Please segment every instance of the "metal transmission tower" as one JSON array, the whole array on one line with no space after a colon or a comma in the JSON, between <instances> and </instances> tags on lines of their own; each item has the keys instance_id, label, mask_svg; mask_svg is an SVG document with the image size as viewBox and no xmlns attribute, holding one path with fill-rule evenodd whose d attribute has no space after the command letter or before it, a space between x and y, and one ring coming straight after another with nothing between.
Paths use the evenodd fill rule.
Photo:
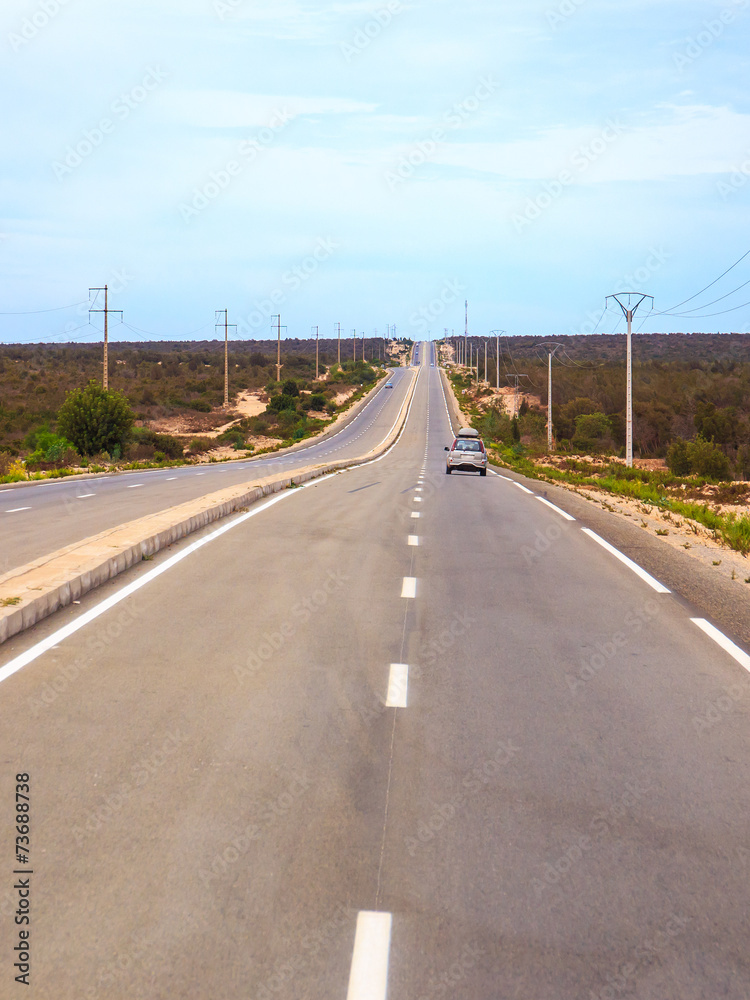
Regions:
<instances>
[{"instance_id":1,"label":"metal transmission tower","mask_svg":"<svg viewBox=\"0 0 750 1000\"><path fill-rule=\"evenodd\" d=\"M216 310L216 317L215 328L223 326L225 335L224 370L224 409L228 409L229 403L229 383L228 360L228 333L229 325L227 321L228 317L228 312L225 308L224 310ZM230 324L236 333L237 328L237 324ZM223 315L223 324L218 318Z\"/></svg>"},{"instance_id":2,"label":"metal transmission tower","mask_svg":"<svg viewBox=\"0 0 750 1000\"><path fill-rule=\"evenodd\" d=\"M610 298L614 299L623 311L627 321L626 399L626 467L632 467L633 461L633 449L632 382L632 319L640 304L647 298L651 300L651 306L653 310L653 296L642 293L631 293L627 292L607 296L605 300L605 307ZM635 305L631 307L631 301L633 297L637 298ZM627 297L627 306L620 300Z\"/></svg>"},{"instance_id":3,"label":"metal transmission tower","mask_svg":"<svg viewBox=\"0 0 750 1000\"><path fill-rule=\"evenodd\" d=\"M274 318L277 322L277 381L280 382L281 363L280 358L281 334L282 326L280 322L280 314L279 314L272 317L272 321ZM287 329L286 324L282 329Z\"/></svg>"},{"instance_id":4,"label":"metal transmission tower","mask_svg":"<svg viewBox=\"0 0 750 1000\"><path fill-rule=\"evenodd\" d=\"M315 326L310 329L314 329L316 337L316 370L315 379L317 380L319 376L319 327Z\"/></svg>"},{"instance_id":5,"label":"metal transmission tower","mask_svg":"<svg viewBox=\"0 0 750 1000\"><path fill-rule=\"evenodd\" d=\"M104 334L103 357L103 375L102 386L106 391L108 388L108 317L110 313L118 313L122 316L122 310L109 310L108 305L108 287L105 283L105 286L96 288L89 288L89 295L93 292L98 293L104 291L104 309L98 309L89 308L89 314L94 313L104 313Z\"/></svg>"}]
</instances>

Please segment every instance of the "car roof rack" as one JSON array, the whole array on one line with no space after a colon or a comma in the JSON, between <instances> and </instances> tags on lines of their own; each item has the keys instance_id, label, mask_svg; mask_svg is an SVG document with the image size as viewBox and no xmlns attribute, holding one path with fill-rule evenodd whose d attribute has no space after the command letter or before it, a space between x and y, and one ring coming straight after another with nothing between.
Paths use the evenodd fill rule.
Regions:
<instances>
[{"instance_id":1,"label":"car roof rack","mask_svg":"<svg viewBox=\"0 0 750 1000\"><path fill-rule=\"evenodd\" d=\"M457 432L457 437L462 438L479 438L479 433L476 429L472 428L462 428Z\"/></svg>"}]
</instances>

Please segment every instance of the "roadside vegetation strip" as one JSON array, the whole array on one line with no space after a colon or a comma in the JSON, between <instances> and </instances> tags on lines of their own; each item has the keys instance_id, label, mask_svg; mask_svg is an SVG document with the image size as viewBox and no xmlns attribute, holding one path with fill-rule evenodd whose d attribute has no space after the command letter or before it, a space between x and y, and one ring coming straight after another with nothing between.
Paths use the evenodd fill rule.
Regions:
<instances>
[{"instance_id":1,"label":"roadside vegetation strip","mask_svg":"<svg viewBox=\"0 0 750 1000\"><path fill-rule=\"evenodd\" d=\"M750 516L733 513L720 513L711 509L708 505L683 500L667 494L666 487L697 486L695 481L672 476L664 472L651 473L646 470L629 470L623 467L601 477L594 477L582 472L537 465L525 456L518 456L511 447L501 450L491 447L492 461L527 477L547 482L596 489L609 494L635 500L699 523L713 532L716 540L721 540L729 547L746 555L750 550Z\"/></svg>"},{"instance_id":2,"label":"roadside vegetation strip","mask_svg":"<svg viewBox=\"0 0 750 1000\"><path fill-rule=\"evenodd\" d=\"M399 438L409 413L417 380L415 376L412 381L395 421L381 442L364 455L305 466L292 474L282 473L258 479L253 483L228 488L110 529L14 569L0 576L0 643L17 634L176 541L271 494L300 485L305 482L383 457Z\"/></svg>"}]
</instances>

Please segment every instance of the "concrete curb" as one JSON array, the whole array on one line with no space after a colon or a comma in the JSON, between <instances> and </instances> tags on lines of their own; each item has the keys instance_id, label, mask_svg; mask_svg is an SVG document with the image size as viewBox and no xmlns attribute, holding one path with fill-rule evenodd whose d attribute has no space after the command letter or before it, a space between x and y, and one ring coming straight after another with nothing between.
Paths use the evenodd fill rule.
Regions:
<instances>
[{"instance_id":1,"label":"concrete curb","mask_svg":"<svg viewBox=\"0 0 750 1000\"><path fill-rule=\"evenodd\" d=\"M232 487L105 531L12 570L0 577L0 644L69 604L138 563L182 538L265 497L292 486L378 458L392 446L401 434L416 385L416 376L407 393L396 421L384 440L374 449L362 456L306 467L294 473L267 477L250 484ZM2 606L2 601L17 599L19 603Z\"/></svg>"},{"instance_id":2,"label":"concrete curb","mask_svg":"<svg viewBox=\"0 0 750 1000\"><path fill-rule=\"evenodd\" d=\"M381 379L361 398L337 416L336 420L317 434L293 445L273 451L265 452L245 458L233 459L229 462L238 462L249 463L266 460L272 457L303 451L343 431L374 397L379 389L383 387L393 374L388 374ZM149 473L153 471L161 471L159 466L140 470L122 469L97 473L78 473L68 476L1 484L0 488L7 491L70 481L78 482L122 475L131 475L135 472ZM187 463L170 468L182 469L200 465L202 463Z\"/></svg>"}]
</instances>

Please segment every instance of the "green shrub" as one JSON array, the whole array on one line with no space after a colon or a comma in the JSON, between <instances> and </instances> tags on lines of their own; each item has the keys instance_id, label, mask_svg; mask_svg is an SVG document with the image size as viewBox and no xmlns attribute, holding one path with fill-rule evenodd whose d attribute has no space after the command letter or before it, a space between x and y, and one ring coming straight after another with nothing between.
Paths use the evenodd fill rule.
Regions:
<instances>
[{"instance_id":1,"label":"green shrub","mask_svg":"<svg viewBox=\"0 0 750 1000\"><path fill-rule=\"evenodd\" d=\"M202 399L200 399L187 403L187 407L195 411L205 413L211 413L212 408L209 402Z\"/></svg>"},{"instance_id":2,"label":"green shrub","mask_svg":"<svg viewBox=\"0 0 750 1000\"><path fill-rule=\"evenodd\" d=\"M712 441L708 441L699 436L687 445L687 450L690 462L691 472L709 478L724 481L731 479L730 463L728 458L717 444Z\"/></svg>"},{"instance_id":3,"label":"green shrub","mask_svg":"<svg viewBox=\"0 0 750 1000\"><path fill-rule=\"evenodd\" d=\"M326 404L326 397L321 393L313 393L309 398L311 408L318 411L323 410Z\"/></svg>"},{"instance_id":4,"label":"green shrub","mask_svg":"<svg viewBox=\"0 0 750 1000\"><path fill-rule=\"evenodd\" d=\"M292 379L288 379L282 384L281 391L282 395L293 397L299 397L299 388L297 382Z\"/></svg>"},{"instance_id":5,"label":"green shrub","mask_svg":"<svg viewBox=\"0 0 750 1000\"><path fill-rule=\"evenodd\" d=\"M586 414L580 414L575 417L575 431L572 441L573 446L578 449L587 451L598 450L611 441L612 428L608 417L602 411Z\"/></svg>"},{"instance_id":6,"label":"green shrub","mask_svg":"<svg viewBox=\"0 0 750 1000\"><path fill-rule=\"evenodd\" d=\"M204 453L210 450L214 447L215 442L211 439L204 437L196 437L191 440L189 447L190 452L194 454Z\"/></svg>"},{"instance_id":7,"label":"green shrub","mask_svg":"<svg viewBox=\"0 0 750 1000\"><path fill-rule=\"evenodd\" d=\"M678 438L672 442L667 452L666 461L667 466L672 473L677 476L685 476L690 474L691 470L691 465L690 456L688 450L688 443L683 439Z\"/></svg>"},{"instance_id":8,"label":"green shrub","mask_svg":"<svg viewBox=\"0 0 750 1000\"><path fill-rule=\"evenodd\" d=\"M67 393L65 401L59 411L57 421L60 434L67 438L82 455L93 455L102 451L109 451L117 445L122 447L132 428L134 415L126 398L121 392L105 390L95 380L91 380L85 388L73 390Z\"/></svg>"},{"instance_id":9,"label":"green shrub","mask_svg":"<svg viewBox=\"0 0 750 1000\"><path fill-rule=\"evenodd\" d=\"M267 406L267 410L278 413L282 411L295 410L296 406L296 400L294 396L282 393L271 397Z\"/></svg>"}]
</instances>

